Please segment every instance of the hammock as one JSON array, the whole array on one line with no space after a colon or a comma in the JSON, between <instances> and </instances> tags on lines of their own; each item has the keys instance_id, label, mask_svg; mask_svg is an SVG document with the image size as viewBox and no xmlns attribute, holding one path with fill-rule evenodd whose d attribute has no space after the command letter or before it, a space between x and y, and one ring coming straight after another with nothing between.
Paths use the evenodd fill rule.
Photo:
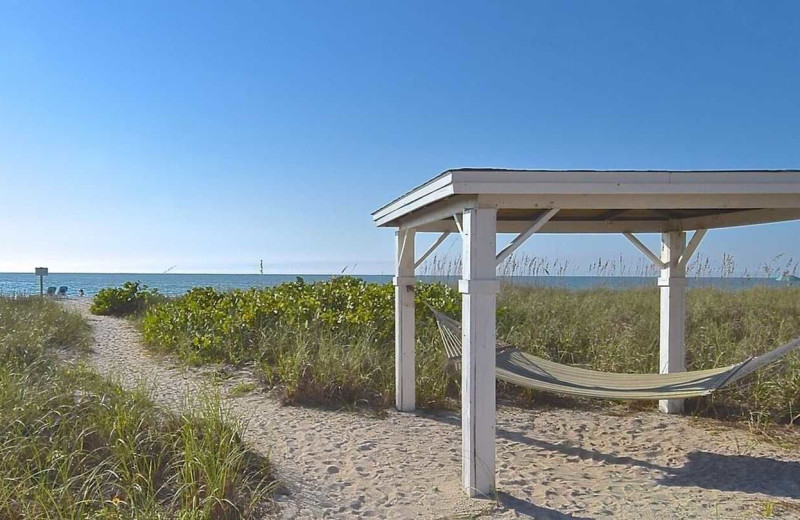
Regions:
<instances>
[{"instance_id":1,"label":"hammock","mask_svg":"<svg viewBox=\"0 0 800 520\"><path fill-rule=\"evenodd\" d=\"M511 346L499 343L496 355L496 379L530 389L577 396L609 399L632 400L682 399L707 395L748 375L753 372L778 360L800 346L800 337L764 354L727 367L705 370L666 374L633 374L601 372L560 364L531 355ZM428 306L434 314L445 348L446 357L455 367L460 367L462 344L460 323Z\"/></svg>"}]
</instances>

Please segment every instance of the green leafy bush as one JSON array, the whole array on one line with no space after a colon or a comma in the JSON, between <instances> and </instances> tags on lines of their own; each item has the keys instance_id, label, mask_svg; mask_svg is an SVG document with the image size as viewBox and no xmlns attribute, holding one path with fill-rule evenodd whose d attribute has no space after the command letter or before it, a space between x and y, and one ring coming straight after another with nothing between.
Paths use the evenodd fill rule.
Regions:
<instances>
[{"instance_id":1,"label":"green leafy bush","mask_svg":"<svg viewBox=\"0 0 800 520\"><path fill-rule=\"evenodd\" d=\"M353 277L340 277L328 281L307 283L300 279L271 288L221 292L208 288L193 289L183 296L150 308L143 317L142 328L145 341L148 345L174 352L190 362L257 362L269 382L283 383L291 399L302 401L333 401L387 403L392 400L394 379L394 288L388 284L367 283ZM416 290L418 325L418 357L424 367L418 375L429 382L419 393L420 402L442 403L448 383L442 370L443 354L435 340L437 332L431 314L423 305L424 301L447 312L459 313L461 299L454 290L442 284L418 284Z\"/></svg>"},{"instance_id":2,"label":"green leafy bush","mask_svg":"<svg viewBox=\"0 0 800 520\"><path fill-rule=\"evenodd\" d=\"M126 316L142 312L148 307L164 299L156 289L148 289L147 285L130 281L124 283L122 287L114 288L104 288L95 295L90 310L93 314L101 315Z\"/></svg>"},{"instance_id":3,"label":"green leafy bush","mask_svg":"<svg viewBox=\"0 0 800 520\"><path fill-rule=\"evenodd\" d=\"M346 277L312 284L299 281L263 290L220 292L209 289L194 289L182 297L151 308L143 319L143 331L147 344L176 353L192 363L256 361L268 382L284 384L290 399L297 401L392 403L394 394L393 287ZM625 290L596 289L580 290L504 285L498 298L498 337L526 351L559 362L612 372L657 372L659 352L659 296L656 288ZM800 288L759 288L732 292L707 288L688 291L687 366L692 371L737 363L800 335ZM689 400L689 407L698 413L763 421L791 422L800 419L800 355L796 354L708 398ZM457 397L459 381L447 377L443 368L443 348L430 312L422 305L424 301L454 317L460 313L460 295L447 285L418 283L416 290L417 314L417 397L421 406L447 406L449 397ZM517 398L538 400L546 396L501 384L499 393Z\"/></svg>"}]
</instances>

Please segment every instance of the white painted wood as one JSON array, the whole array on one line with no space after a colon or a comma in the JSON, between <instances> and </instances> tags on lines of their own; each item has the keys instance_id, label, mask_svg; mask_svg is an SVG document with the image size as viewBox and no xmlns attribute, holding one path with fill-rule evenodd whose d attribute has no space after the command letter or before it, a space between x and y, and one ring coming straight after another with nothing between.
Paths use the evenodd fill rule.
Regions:
<instances>
[{"instance_id":1,"label":"white painted wood","mask_svg":"<svg viewBox=\"0 0 800 520\"><path fill-rule=\"evenodd\" d=\"M551 220L540 229L536 234L547 233L610 233L635 232L660 232L668 230L665 221L637 221L625 222L591 221L587 222L573 221L555 221ZM510 220L497 221L497 233L509 233L518 234L523 232L530 227L530 221ZM414 228L419 232L442 232L446 231L457 232L457 228L451 219L424 224ZM800 212L797 213L800 219Z\"/></svg>"},{"instance_id":2,"label":"white painted wood","mask_svg":"<svg viewBox=\"0 0 800 520\"><path fill-rule=\"evenodd\" d=\"M721 228L756 224L788 221L800 219L800 209L767 209L763 210L743 210L728 214L680 219L652 221L549 221L536 233L637 233L641 232L660 233L668 231L690 231L698 229ZM442 232L446 231L457 232L458 230L448 212L446 219L433 221L414 227L418 232ZM497 221L498 233L522 233L530 226L530 221L510 220Z\"/></svg>"},{"instance_id":3,"label":"white painted wood","mask_svg":"<svg viewBox=\"0 0 800 520\"><path fill-rule=\"evenodd\" d=\"M395 291L395 358L396 406L399 411L413 411L415 407L415 312L414 289L415 282L414 273L415 239L415 231L411 230L397 231L397 244L396 275L394 279Z\"/></svg>"},{"instance_id":4,"label":"white painted wood","mask_svg":"<svg viewBox=\"0 0 800 520\"><path fill-rule=\"evenodd\" d=\"M465 236L462 220L463 219L463 215L458 213L453 215L453 219L456 227L463 240Z\"/></svg>"},{"instance_id":5,"label":"white painted wood","mask_svg":"<svg viewBox=\"0 0 800 520\"><path fill-rule=\"evenodd\" d=\"M546 224L559 210L557 207L544 212L532 223L530 227L513 239L501 252L496 255L496 265L499 265L529 238Z\"/></svg>"},{"instance_id":6,"label":"white painted wood","mask_svg":"<svg viewBox=\"0 0 800 520\"><path fill-rule=\"evenodd\" d=\"M558 207L562 208L603 207L618 209L633 207L672 208L706 207L727 208L761 208L800 207L800 171L555 171L449 170L420 186L373 213L373 218L378 225L397 225L398 219L453 196L464 195L481 195L481 205L504 207Z\"/></svg>"},{"instance_id":7,"label":"white painted wood","mask_svg":"<svg viewBox=\"0 0 800 520\"><path fill-rule=\"evenodd\" d=\"M706 229L697 229L694 233L685 249L677 261L681 268L685 269L689 261L705 235L707 231Z\"/></svg>"},{"instance_id":8,"label":"white painted wood","mask_svg":"<svg viewBox=\"0 0 800 520\"><path fill-rule=\"evenodd\" d=\"M703 209L711 208L751 210L800 209L800 193L787 192L772 194L629 194L600 194L589 197L578 194L495 194L488 193L468 196L462 195L460 200L473 200L470 207L482 207L489 206L501 209L545 209L555 207L566 209ZM417 227L406 224L406 221L429 220L424 215L435 208L441 203L448 205L449 197L446 201L440 200L406 214L398 214L390 218L374 221L378 226L409 227ZM684 229L706 228L715 227L711 225L700 225L693 227L688 226ZM460 210L452 206L449 211L454 213Z\"/></svg>"},{"instance_id":9,"label":"white painted wood","mask_svg":"<svg viewBox=\"0 0 800 520\"><path fill-rule=\"evenodd\" d=\"M399 222L399 229L413 229L431 223L443 220L450 220L456 214L460 214L467 209L477 207L477 196L462 196L449 197L445 200L437 202L404 217Z\"/></svg>"},{"instance_id":10,"label":"white painted wood","mask_svg":"<svg viewBox=\"0 0 800 520\"><path fill-rule=\"evenodd\" d=\"M392 215L396 214L403 215L408 214L420 208L424 208L428 205L453 195L453 186L445 186L437 190L417 199L410 203L402 206L382 219L378 219L387 222L393 219Z\"/></svg>"},{"instance_id":11,"label":"white painted wood","mask_svg":"<svg viewBox=\"0 0 800 520\"><path fill-rule=\"evenodd\" d=\"M519 184L542 184L544 188L567 185L605 186L604 189L627 190L639 185L659 186L666 191L691 189L698 190L720 191L715 186L724 186L730 191L730 187L754 184L779 186L796 182L798 170L512 170L490 169L452 169L441 175L449 175L453 184L462 183L476 185L486 184L511 186L510 192ZM482 193L491 191L472 188L476 192Z\"/></svg>"},{"instance_id":12,"label":"white painted wood","mask_svg":"<svg viewBox=\"0 0 800 520\"><path fill-rule=\"evenodd\" d=\"M667 266L664 262L640 241L633 234L628 232L624 232L623 235L635 246L649 259L660 269L664 270Z\"/></svg>"},{"instance_id":13,"label":"white painted wood","mask_svg":"<svg viewBox=\"0 0 800 520\"><path fill-rule=\"evenodd\" d=\"M396 287L396 353L397 407L401 410L414 410L414 231L460 232L464 243L464 273L458 289L463 293L463 343L462 388L463 482L470 495L487 494L494 490L495 366L496 232L525 233L531 228L531 222L502 220L497 222L497 210L515 209L546 210L551 208L620 210L631 209L735 209L733 213L650 221L568 221L563 218L546 222L537 232L557 233L602 232L632 232L662 232L662 253L660 259L637 240L631 241L661 268L660 372L671 373L685 370L685 267L707 229L800 219L800 171L610 171L535 171L449 170L375 211L372 216L376 225L399 227ZM673 413L682 410L682 400L660 401L662 410ZM687 247L686 230L698 230ZM458 217L465 213L463 226Z\"/></svg>"},{"instance_id":14,"label":"white painted wood","mask_svg":"<svg viewBox=\"0 0 800 520\"><path fill-rule=\"evenodd\" d=\"M415 268L419 267L436 248L451 234L447 231L443 232L421 257L415 261L414 266Z\"/></svg>"},{"instance_id":15,"label":"white painted wood","mask_svg":"<svg viewBox=\"0 0 800 520\"><path fill-rule=\"evenodd\" d=\"M662 260L666 266L661 272L661 276L658 283L660 288L660 373L673 373L685 371L685 338L686 290L685 265L680 265L678 259L684 254L686 242L686 232L669 232L662 234ZM659 400L659 409L666 413L679 413L683 411L684 403L683 399Z\"/></svg>"},{"instance_id":16,"label":"white painted wood","mask_svg":"<svg viewBox=\"0 0 800 520\"><path fill-rule=\"evenodd\" d=\"M778 222L800 219L800 209L794 208L776 208L774 209L758 209L739 211L727 214L688 218L679 220L680 227L673 230L681 230L686 231L690 230L731 227L756 224Z\"/></svg>"},{"instance_id":17,"label":"white painted wood","mask_svg":"<svg viewBox=\"0 0 800 520\"><path fill-rule=\"evenodd\" d=\"M396 254L396 262L398 266L401 259L405 257L405 252L409 237L415 235L412 233L408 233L404 231L396 233L396 235L398 238L398 244L399 248Z\"/></svg>"},{"instance_id":18,"label":"white painted wood","mask_svg":"<svg viewBox=\"0 0 800 520\"><path fill-rule=\"evenodd\" d=\"M373 212L373 218L378 219L384 217L394 212L401 211L406 213L422 205L442 196L447 196L447 192L452 193L452 179L450 175L442 174L407 193L397 198L379 210Z\"/></svg>"},{"instance_id":19,"label":"white painted wood","mask_svg":"<svg viewBox=\"0 0 800 520\"><path fill-rule=\"evenodd\" d=\"M492 206L501 209L543 209L553 207L564 209L684 209L703 208L738 209L757 209L796 208L800 207L800 192L787 192L785 193L763 194L649 194L613 193L592 195L574 194L519 193L497 194L488 193L477 195L478 206Z\"/></svg>"},{"instance_id":20,"label":"white painted wood","mask_svg":"<svg viewBox=\"0 0 800 520\"><path fill-rule=\"evenodd\" d=\"M496 347L495 326L496 295L499 288L496 276L496 210L492 208L479 208L466 211L463 217L463 273L459 288L462 293L462 348L462 438L463 484L469 496L491 495L495 488L495 351Z\"/></svg>"}]
</instances>

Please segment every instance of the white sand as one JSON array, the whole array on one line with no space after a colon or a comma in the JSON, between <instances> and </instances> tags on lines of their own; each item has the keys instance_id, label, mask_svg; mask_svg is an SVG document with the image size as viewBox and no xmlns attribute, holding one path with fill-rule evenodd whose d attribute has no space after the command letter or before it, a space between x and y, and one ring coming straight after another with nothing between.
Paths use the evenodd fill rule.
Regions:
<instances>
[{"instance_id":1,"label":"white sand","mask_svg":"<svg viewBox=\"0 0 800 520\"><path fill-rule=\"evenodd\" d=\"M525 410L501 406L497 419L498 501L467 499L460 487L460 420L457 413L403 414L389 410L385 417L284 406L260 390L227 400L233 413L250 421L246 438L255 449L270 456L288 493L277 497L283 518L471 518L479 514L494 518L577 519L602 518L666 519L671 518L759 518L773 502L775 518L800 518L800 454L757 440L743 431L731 429L709 421L702 427L690 418L667 416L652 412L622 415L565 409ZM117 375L124 385L135 385L143 379L155 385L155 399L168 406L181 406L185 395L210 384L212 369L188 369L142 349L138 333L125 320L90 316L97 339L91 359L100 372ZM224 393L240 382L254 380L244 369L220 385ZM86 304L72 301L65 303L86 313Z\"/></svg>"}]
</instances>

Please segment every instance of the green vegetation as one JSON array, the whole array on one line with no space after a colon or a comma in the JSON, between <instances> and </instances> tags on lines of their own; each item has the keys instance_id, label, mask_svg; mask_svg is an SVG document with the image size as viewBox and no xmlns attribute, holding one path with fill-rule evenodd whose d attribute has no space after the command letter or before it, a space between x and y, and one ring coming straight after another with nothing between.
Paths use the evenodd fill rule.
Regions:
<instances>
[{"instance_id":1,"label":"green vegetation","mask_svg":"<svg viewBox=\"0 0 800 520\"><path fill-rule=\"evenodd\" d=\"M130 281L124 283L122 287L101 289L93 299L90 312L97 315L127 316L140 313L150 306L164 299L156 289L148 289L147 285Z\"/></svg>"},{"instance_id":2,"label":"green vegetation","mask_svg":"<svg viewBox=\"0 0 800 520\"><path fill-rule=\"evenodd\" d=\"M229 396L234 397L238 397L249 393L255 390L256 384L252 382L240 382L229 391Z\"/></svg>"},{"instance_id":3,"label":"green vegetation","mask_svg":"<svg viewBox=\"0 0 800 520\"><path fill-rule=\"evenodd\" d=\"M54 302L37 299L0 300L0 518L13 519L61 518L66 519L113 519L134 518L229 519L261 517L268 506L267 495L271 488L268 463L247 450L240 437L245 426L227 417L217 398L206 398L177 416L157 409L145 390L129 392L82 366L57 363L53 348L85 349L89 343L89 328L79 315L65 311Z\"/></svg>"},{"instance_id":4,"label":"green vegetation","mask_svg":"<svg viewBox=\"0 0 800 520\"><path fill-rule=\"evenodd\" d=\"M256 361L268 383L284 385L290 401L309 402L390 404L393 399L394 372L393 357L393 289L390 285L370 284L347 277L311 284L300 281L267 289L226 292L195 288L184 296L150 308L142 322L145 341L153 347L173 352L191 363ZM659 300L656 288L617 291L606 289L581 290L504 286L498 300L498 337L534 354L561 362L615 372L656 372L658 366ZM688 368L692 370L716 367L738 362L800 335L800 288L759 288L733 292L707 288L688 291ZM758 422L793 422L800 413L800 356L794 355L714 396L689 402L698 414L746 419ZM431 313L424 307L423 301L454 316L460 312L460 297L452 288L437 284L418 284L416 290L417 312L417 384L419 404L429 407L448 406L449 398L457 397L459 381L448 378L443 369L443 351ZM546 396L503 385L500 392L524 402Z\"/></svg>"},{"instance_id":5,"label":"green vegetation","mask_svg":"<svg viewBox=\"0 0 800 520\"><path fill-rule=\"evenodd\" d=\"M69 348L78 351L88 350L91 338L89 326L78 314L66 312L52 300L33 297L17 299L0 298L0 370L4 370L36 365L43 355L57 349Z\"/></svg>"},{"instance_id":6,"label":"green vegetation","mask_svg":"<svg viewBox=\"0 0 800 520\"><path fill-rule=\"evenodd\" d=\"M657 372L659 356L659 297L657 288L618 291L606 289L574 291L560 289L509 287L503 289L499 299L503 309L498 318L498 334L510 343L536 355L560 362L614 372ZM687 294L687 370L700 370L733 364L769 350L800 336L800 288L762 288L734 291L704 288L689 290ZM687 401L687 407L703 415L744 419L757 423L772 422L792 422L800 418L800 355L794 353L780 362L747 377L739 383L706 398Z\"/></svg>"},{"instance_id":7,"label":"green vegetation","mask_svg":"<svg viewBox=\"0 0 800 520\"><path fill-rule=\"evenodd\" d=\"M290 400L301 402L365 402L376 405L389 404L394 382L393 339L394 330L393 289L390 285L368 284L354 278L343 277L329 281L310 284L300 280L261 290L219 292L212 289L193 289L185 295L150 308L142 320L144 340L151 346L176 353L182 358L192 363L255 361L269 384L283 384ZM446 286L422 284L417 287L419 353L420 357L428 361L421 366L419 377L424 383L419 394L420 402L432 405L441 404L450 384L442 369L441 351L433 318L421 303L425 301L448 312L457 312L460 302L458 295Z\"/></svg>"}]
</instances>

